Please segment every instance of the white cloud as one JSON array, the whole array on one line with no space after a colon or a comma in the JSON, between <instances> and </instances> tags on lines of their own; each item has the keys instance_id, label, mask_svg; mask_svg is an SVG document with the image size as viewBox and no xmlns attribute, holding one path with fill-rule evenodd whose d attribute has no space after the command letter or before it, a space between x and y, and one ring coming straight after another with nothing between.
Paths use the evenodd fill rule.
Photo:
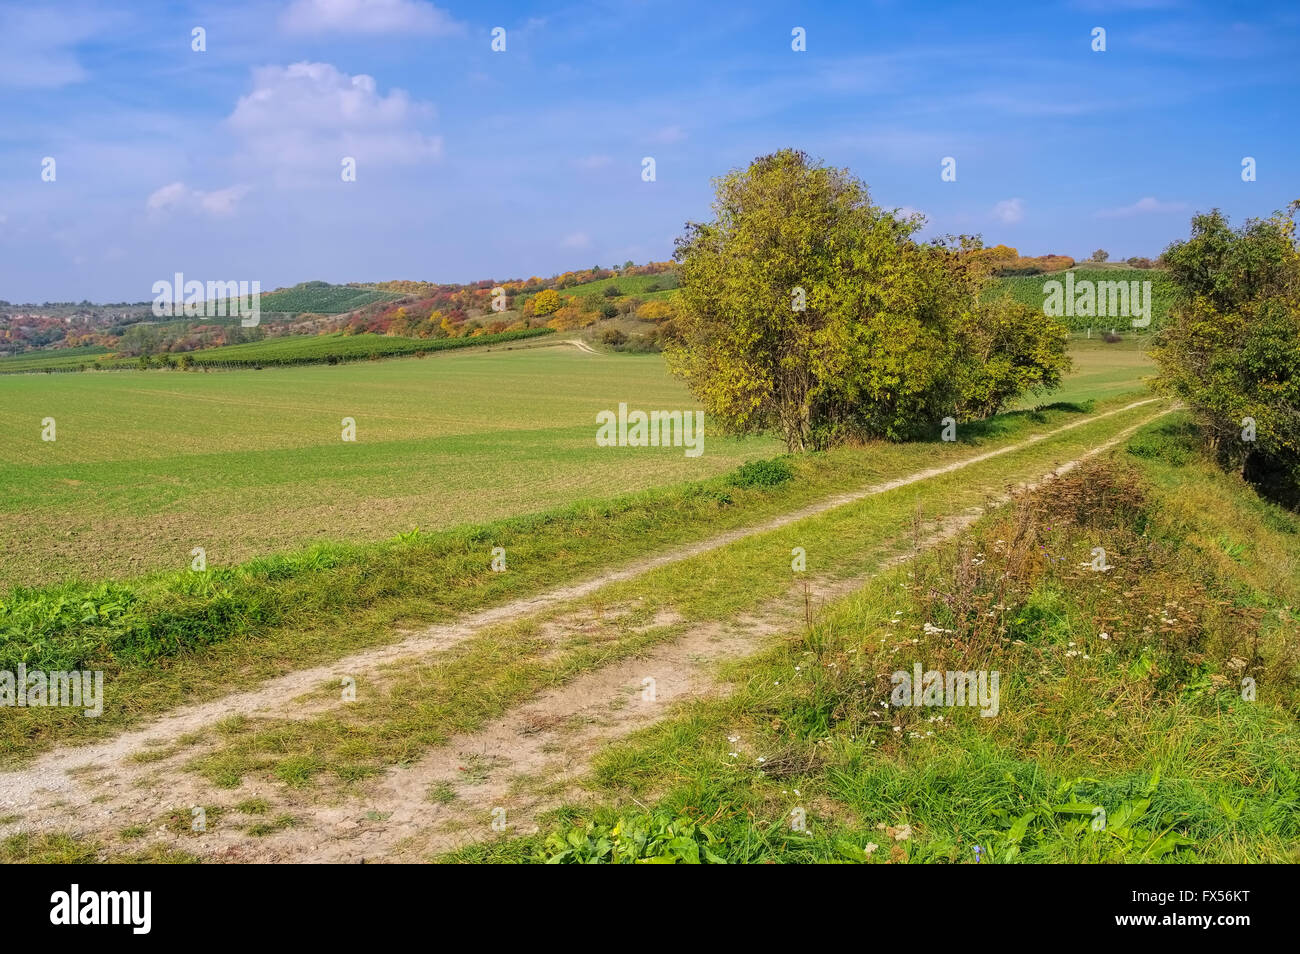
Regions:
<instances>
[{"instance_id":1,"label":"white cloud","mask_svg":"<svg viewBox=\"0 0 1300 954\"><path fill-rule=\"evenodd\" d=\"M607 167L612 163L612 158L607 155L600 154L587 156L576 159L574 162L577 167L584 170L594 170Z\"/></svg>"},{"instance_id":2,"label":"white cloud","mask_svg":"<svg viewBox=\"0 0 1300 954\"><path fill-rule=\"evenodd\" d=\"M1007 200L1003 200L995 204L992 211L993 216L1002 224L1016 224L1024 219L1024 207L1022 198L1013 198Z\"/></svg>"},{"instance_id":3,"label":"white cloud","mask_svg":"<svg viewBox=\"0 0 1300 954\"><path fill-rule=\"evenodd\" d=\"M1116 208L1100 210L1095 215L1099 218L1125 218L1145 214L1157 214L1185 212L1189 206L1182 202L1162 202L1152 197L1145 197L1130 205Z\"/></svg>"},{"instance_id":4,"label":"white cloud","mask_svg":"<svg viewBox=\"0 0 1300 954\"><path fill-rule=\"evenodd\" d=\"M248 186L236 185L210 192L194 189L181 182L174 182L158 189L146 199L146 208L151 214L162 215L173 212L188 213L199 213L214 217L225 218L234 215L238 203L250 190Z\"/></svg>"},{"instance_id":5,"label":"white cloud","mask_svg":"<svg viewBox=\"0 0 1300 954\"><path fill-rule=\"evenodd\" d=\"M244 141L244 157L260 166L278 170L315 170L338 177L342 157L356 158L360 177L368 166L418 163L438 159L442 153L442 137L425 135L417 126L435 115L431 104L413 101L405 91L393 88L386 96L379 93L374 79L366 74L348 75L330 64L301 62L284 67L265 67L253 69L253 91L241 97L226 124Z\"/></svg>"},{"instance_id":6,"label":"white cloud","mask_svg":"<svg viewBox=\"0 0 1300 954\"><path fill-rule=\"evenodd\" d=\"M281 23L287 32L305 34L337 33L350 34L416 34L442 36L465 33L464 25L456 21L444 10L421 0L295 0L282 16Z\"/></svg>"},{"instance_id":7,"label":"white cloud","mask_svg":"<svg viewBox=\"0 0 1300 954\"><path fill-rule=\"evenodd\" d=\"M583 232L575 232L565 237L561 242L561 247L572 249L583 249L589 247L591 244L590 236Z\"/></svg>"}]
</instances>

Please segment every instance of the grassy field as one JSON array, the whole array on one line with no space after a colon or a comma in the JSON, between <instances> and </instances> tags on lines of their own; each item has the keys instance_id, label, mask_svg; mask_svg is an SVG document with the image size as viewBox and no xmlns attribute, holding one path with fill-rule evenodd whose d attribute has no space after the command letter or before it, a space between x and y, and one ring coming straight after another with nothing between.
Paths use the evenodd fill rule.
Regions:
<instances>
[{"instance_id":1,"label":"grassy field","mask_svg":"<svg viewBox=\"0 0 1300 954\"><path fill-rule=\"evenodd\" d=\"M563 347L521 348L513 352L457 353L384 362L200 374L164 372L0 377L0 431L7 445L0 471L0 585L128 575L187 564L192 547L203 546L215 564L227 564L321 540L355 541L552 508L584 497L601 497L714 474L781 449L772 439L732 440L708 434L703 456L688 459L680 449L647 448L635 454L612 454L594 445L595 414L623 402L646 409L695 407L684 387L666 374L660 356L591 356ZM1138 389L1148 364L1132 346L1076 342L1077 370L1060 393L1028 404L1107 398ZM341 441L343 417L356 420L357 442ZM55 418L57 441L41 441L41 420Z\"/></svg>"},{"instance_id":2,"label":"grassy field","mask_svg":"<svg viewBox=\"0 0 1300 954\"><path fill-rule=\"evenodd\" d=\"M198 351L190 354L194 365L228 366L232 365L253 366L299 365L333 361L341 362L408 355L423 351L429 353L521 341L546 335L551 329L529 329L474 337L436 339L412 338L372 334L345 335L338 333L305 336L293 335Z\"/></svg>"},{"instance_id":3,"label":"grassy field","mask_svg":"<svg viewBox=\"0 0 1300 954\"><path fill-rule=\"evenodd\" d=\"M704 455L688 459L680 448L645 448L632 455L595 446L595 414L626 401L635 409L693 408L685 388L667 375L659 357L592 356L564 346L483 353L454 352L418 359L201 374L157 371L0 377L0 429L6 448L0 468L0 584L31 583L77 576L117 576L188 564L190 549L202 545L217 566L319 540L362 540L555 507L583 497L599 497L719 473L750 457L769 455L779 449L773 440L729 440L707 434ZM57 441L41 441L41 420L56 419ZM341 441L343 417L356 420L356 443Z\"/></svg>"},{"instance_id":4,"label":"grassy field","mask_svg":"<svg viewBox=\"0 0 1300 954\"><path fill-rule=\"evenodd\" d=\"M927 484L917 484L815 521L797 537L812 553L834 547L841 561L856 565L909 538L912 517L923 501L928 512L952 514L1001 490L1009 475L1032 478L1154 411L1113 402L1090 414L1076 408L1010 413L965 431L960 442L917 445L881 444L867 449L847 448L791 460L792 479L775 487L739 485L731 474L628 494L592 493L596 499L529 515L357 544L325 544L229 566L212 563L204 573L190 573L188 550L174 569L120 582L56 585L14 592L0 603L0 670L24 662L49 669L93 668L105 671L107 700L102 718L85 719L69 709L29 709L0 724L0 756L25 756L59 738L94 738L185 700L209 698L226 686L247 684L368 646L390 642L404 629L436 623L602 571L674 544L687 543L809 505L829 496L914 473L923 457L926 466L952 464L1062 428L1052 439L1034 441L1006 456L978 462ZM730 547L725 557L699 557L665 573L693 593L691 611L700 622L716 618L788 584L786 563L755 558L772 544L764 538ZM519 684L490 691L498 706L553 670L530 671L521 640L489 634L487 646L508 645L513 666L494 677ZM481 697L442 700L453 721L484 712ZM491 573L487 556L494 545L508 550L511 572ZM612 588L621 603L647 584L640 579ZM418 736L443 733L450 723L426 723ZM467 677L486 686L494 680L474 669ZM664 639L664 627L654 627L644 638ZM616 648L608 643L601 652L607 661Z\"/></svg>"},{"instance_id":5,"label":"grassy field","mask_svg":"<svg viewBox=\"0 0 1300 954\"><path fill-rule=\"evenodd\" d=\"M1022 400L1017 406L1024 408L1057 401L1072 402L1103 399L1131 392L1155 373L1155 365L1148 352L1148 338L1131 334L1119 342L1107 343L1098 337L1089 338L1075 337L1070 340L1069 352L1074 366L1060 388L1045 395L1031 396Z\"/></svg>"}]
</instances>

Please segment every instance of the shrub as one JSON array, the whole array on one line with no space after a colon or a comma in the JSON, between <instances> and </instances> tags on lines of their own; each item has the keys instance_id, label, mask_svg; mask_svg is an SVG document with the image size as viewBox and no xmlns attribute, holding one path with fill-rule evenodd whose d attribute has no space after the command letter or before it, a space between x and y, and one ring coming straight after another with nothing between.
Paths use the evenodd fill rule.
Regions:
<instances>
[{"instance_id":1,"label":"shrub","mask_svg":"<svg viewBox=\"0 0 1300 954\"><path fill-rule=\"evenodd\" d=\"M669 320L676 316L676 310L671 303L657 300L652 300L639 307L636 314L638 319L649 321L659 322Z\"/></svg>"},{"instance_id":2,"label":"shrub","mask_svg":"<svg viewBox=\"0 0 1300 954\"><path fill-rule=\"evenodd\" d=\"M658 336L653 334L639 334L627 336L623 343L612 346L617 351L627 353L655 353L662 350L662 341Z\"/></svg>"},{"instance_id":3,"label":"shrub","mask_svg":"<svg viewBox=\"0 0 1300 954\"><path fill-rule=\"evenodd\" d=\"M755 460L743 464L730 474L727 481L729 485L742 488L761 487L774 487L793 479L794 474L787 462L782 457L768 460Z\"/></svg>"},{"instance_id":4,"label":"shrub","mask_svg":"<svg viewBox=\"0 0 1300 954\"><path fill-rule=\"evenodd\" d=\"M1163 255L1177 292L1171 318L1158 336L1154 353L1160 369L1159 386L1184 400L1195 413L1221 466L1238 468L1261 492L1288 507L1300 507L1300 360L1300 252L1296 249L1294 213L1300 208L1299 199L1285 212L1232 229L1219 210L1193 217L1191 238L1171 245Z\"/></svg>"},{"instance_id":5,"label":"shrub","mask_svg":"<svg viewBox=\"0 0 1300 954\"><path fill-rule=\"evenodd\" d=\"M530 302L533 314L540 316L546 316L552 314L560 308L562 303L559 293L553 289L546 289L536 295Z\"/></svg>"}]
</instances>

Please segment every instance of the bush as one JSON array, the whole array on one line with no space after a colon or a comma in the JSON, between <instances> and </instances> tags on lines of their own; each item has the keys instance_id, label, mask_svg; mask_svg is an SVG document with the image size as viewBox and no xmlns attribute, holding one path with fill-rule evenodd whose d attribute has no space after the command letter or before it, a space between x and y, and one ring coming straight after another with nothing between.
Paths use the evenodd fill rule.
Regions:
<instances>
[{"instance_id":1,"label":"bush","mask_svg":"<svg viewBox=\"0 0 1300 954\"><path fill-rule=\"evenodd\" d=\"M552 289L545 289L530 300L533 314L544 317L553 313L561 307L562 303L559 293Z\"/></svg>"},{"instance_id":2,"label":"bush","mask_svg":"<svg viewBox=\"0 0 1300 954\"><path fill-rule=\"evenodd\" d=\"M660 322L673 319L677 313L673 305L666 301L652 300L639 307L636 313L637 318L646 321Z\"/></svg>"},{"instance_id":3,"label":"bush","mask_svg":"<svg viewBox=\"0 0 1300 954\"><path fill-rule=\"evenodd\" d=\"M1299 199L1285 212L1232 229L1219 210L1193 217L1191 238L1168 247L1163 256L1176 289L1175 307L1157 339L1154 353L1160 369L1159 386L1186 402L1197 417L1221 466L1237 469L1266 496L1290 508L1300 506L1300 358L1300 251L1296 249L1294 213L1300 209Z\"/></svg>"},{"instance_id":4,"label":"bush","mask_svg":"<svg viewBox=\"0 0 1300 954\"><path fill-rule=\"evenodd\" d=\"M662 342L658 335L651 333L626 336L623 343L611 346L618 352L642 354L649 353L656 353L662 350Z\"/></svg>"},{"instance_id":5,"label":"bush","mask_svg":"<svg viewBox=\"0 0 1300 954\"><path fill-rule=\"evenodd\" d=\"M794 474L789 465L782 457L768 460L757 460L743 464L730 474L727 481L730 486L745 488L760 487L767 488L777 486L793 479Z\"/></svg>"}]
</instances>

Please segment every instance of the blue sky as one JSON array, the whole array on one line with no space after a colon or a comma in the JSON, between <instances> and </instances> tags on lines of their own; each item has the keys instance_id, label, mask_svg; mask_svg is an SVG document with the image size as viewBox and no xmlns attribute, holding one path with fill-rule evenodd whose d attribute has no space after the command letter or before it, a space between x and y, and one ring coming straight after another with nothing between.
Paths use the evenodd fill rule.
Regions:
<instances>
[{"instance_id":1,"label":"blue sky","mask_svg":"<svg viewBox=\"0 0 1300 954\"><path fill-rule=\"evenodd\" d=\"M712 178L779 147L799 147L866 180L876 203L922 211L930 233L974 232L1029 253L1152 255L1186 232L1191 212L1220 206L1235 220L1268 214L1300 195L1300 5L1293 3L1177 3L1154 0L999 3L886 2L713 4L701 2L517 3L398 0L263 0L208 3L0 2L0 297L11 301L152 299L151 284L178 271L198 280L260 280L264 289L305 281L505 279L620 262L667 259L684 222L708 217ZM940 163L957 159L957 181L941 182ZM357 161L356 182L339 177L344 155ZM506 28L506 51L491 51L491 30ZM806 52L791 50L792 28L806 29ZM1245 156L1257 160L1256 182L1241 181ZM1106 52L1091 50L1094 27L1106 29ZM641 180L645 156L656 159L656 181ZM206 30L206 51L191 50L194 27ZM55 181L42 181L43 158L55 158Z\"/></svg>"}]
</instances>

